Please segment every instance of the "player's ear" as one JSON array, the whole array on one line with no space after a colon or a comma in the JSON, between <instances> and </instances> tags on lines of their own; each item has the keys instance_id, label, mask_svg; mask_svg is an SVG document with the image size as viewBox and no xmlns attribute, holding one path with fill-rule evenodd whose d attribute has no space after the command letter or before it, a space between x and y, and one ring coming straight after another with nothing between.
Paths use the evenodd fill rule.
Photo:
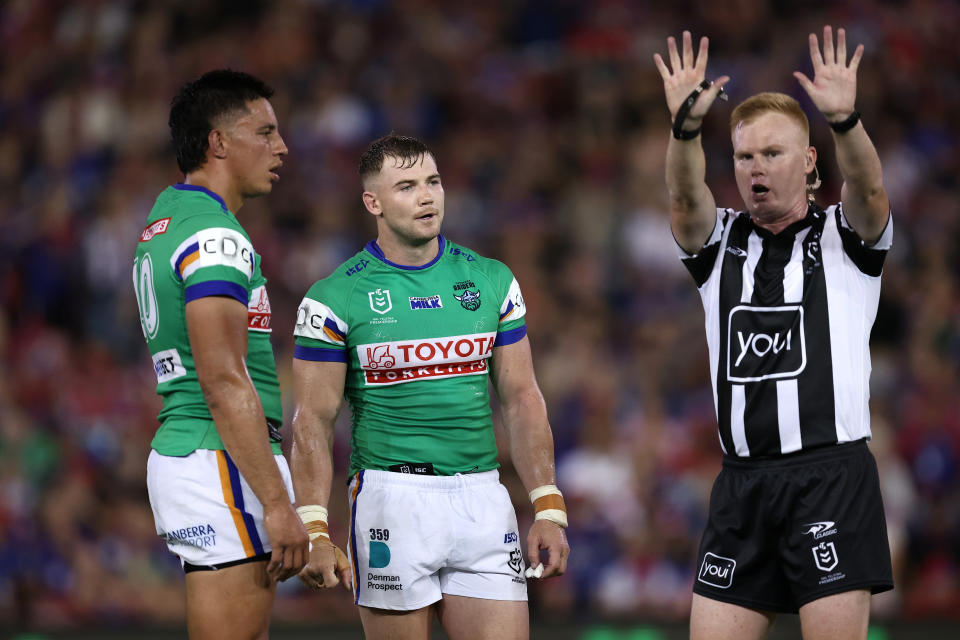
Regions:
<instances>
[{"instance_id":1,"label":"player's ear","mask_svg":"<svg viewBox=\"0 0 960 640\"><path fill-rule=\"evenodd\" d=\"M221 130L214 128L208 133L208 144L211 155L214 157L222 159L226 157L226 146L223 133Z\"/></svg>"},{"instance_id":2,"label":"player's ear","mask_svg":"<svg viewBox=\"0 0 960 640\"><path fill-rule=\"evenodd\" d=\"M809 174L814 170L816 166L817 154L815 147L809 146L806 151L805 156L805 172Z\"/></svg>"},{"instance_id":3,"label":"player's ear","mask_svg":"<svg viewBox=\"0 0 960 640\"><path fill-rule=\"evenodd\" d=\"M362 192L362 199L365 207L369 213L375 216L379 216L382 215L382 208L376 195L373 192L367 191Z\"/></svg>"}]
</instances>

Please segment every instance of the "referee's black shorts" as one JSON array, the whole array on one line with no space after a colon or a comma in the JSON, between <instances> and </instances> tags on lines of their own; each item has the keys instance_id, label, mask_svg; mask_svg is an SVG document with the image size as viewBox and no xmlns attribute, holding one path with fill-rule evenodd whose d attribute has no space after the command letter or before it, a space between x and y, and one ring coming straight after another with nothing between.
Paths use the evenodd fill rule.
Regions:
<instances>
[{"instance_id":1,"label":"referee's black shorts","mask_svg":"<svg viewBox=\"0 0 960 640\"><path fill-rule=\"evenodd\" d=\"M846 591L867 589L876 594L893 588L891 562L876 463L864 440L761 461L726 457L711 494L709 516L699 551L694 593L757 610L796 613L802 605L822 597Z\"/></svg>"}]
</instances>

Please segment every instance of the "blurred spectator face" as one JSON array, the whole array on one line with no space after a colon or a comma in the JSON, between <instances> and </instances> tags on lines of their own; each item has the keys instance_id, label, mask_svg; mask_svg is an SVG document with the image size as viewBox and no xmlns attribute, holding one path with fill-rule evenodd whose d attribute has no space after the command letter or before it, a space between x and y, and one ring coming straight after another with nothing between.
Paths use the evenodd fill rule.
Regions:
<instances>
[{"instance_id":1,"label":"blurred spectator face","mask_svg":"<svg viewBox=\"0 0 960 640\"><path fill-rule=\"evenodd\" d=\"M428 242L439 235L444 213L444 192L434 158L431 154L425 154L420 160L402 168L403 160L390 156L385 158L380 173L367 183L368 190L364 194L364 201L369 211L378 217L378 231L380 235L388 234L399 243L416 246Z\"/></svg>"},{"instance_id":2,"label":"blurred spectator face","mask_svg":"<svg viewBox=\"0 0 960 640\"><path fill-rule=\"evenodd\" d=\"M799 124L783 113L771 111L763 113L747 122L741 121L734 129L732 135L735 175L739 192L750 215L761 222L774 222L792 211L806 211L806 184L807 174L813 171L816 159L816 150L808 144L807 136Z\"/></svg>"},{"instance_id":3,"label":"blurred spectator face","mask_svg":"<svg viewBox=\"0 0 960 640\"><path fill-rule=\"evenodd\" d=\"M289 152L279 132L276 116L268 99L260 98L247 103L247 110L224 116L224 121L219 128L223 135L223 146L224 160L242 197L249 198L268 194L279 177L276 171L283 165L282 158Z\"/></svg>"}]
</instances>

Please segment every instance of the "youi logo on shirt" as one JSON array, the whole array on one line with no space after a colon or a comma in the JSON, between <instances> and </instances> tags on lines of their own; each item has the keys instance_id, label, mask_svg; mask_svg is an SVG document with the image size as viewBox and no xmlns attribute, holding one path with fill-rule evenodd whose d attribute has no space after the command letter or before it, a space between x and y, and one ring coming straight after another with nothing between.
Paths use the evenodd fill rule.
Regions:
<instances>
[{"instance_id":1,"label":"youi logo on shirt","mask_svg":"<svg viewBox=\"0 0 960 640\"><path fill-rule=\"evenodd\" d=\"M787 305L775 307L755 307L741 304L731 310L728 323L727 350L727 377L730 382L741 383L773 379L791 378L800 374L806 366L806 349L804 329L804 311L800 305Z\"/></svg>"}]
</instances>

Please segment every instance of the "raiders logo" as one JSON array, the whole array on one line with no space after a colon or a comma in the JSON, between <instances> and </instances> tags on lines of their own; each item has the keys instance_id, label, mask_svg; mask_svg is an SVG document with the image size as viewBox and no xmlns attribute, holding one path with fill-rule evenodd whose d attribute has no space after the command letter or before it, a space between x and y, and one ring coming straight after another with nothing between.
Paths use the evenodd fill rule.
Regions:
<instances>
[{"instance_id":1,"label":"raiders logo","mask_svg":"<svg viewBox=\"0 0 960 640\"><path fill-rule=\"evenodd\" d=\"M480 307L481 303L480 296L481 292L479 290L475 293L468 289L463 291L463 295L459 295L454 294L454 297L460 302L462 307L471 311L475 311Z\"/></svg>"}]
</instances>

